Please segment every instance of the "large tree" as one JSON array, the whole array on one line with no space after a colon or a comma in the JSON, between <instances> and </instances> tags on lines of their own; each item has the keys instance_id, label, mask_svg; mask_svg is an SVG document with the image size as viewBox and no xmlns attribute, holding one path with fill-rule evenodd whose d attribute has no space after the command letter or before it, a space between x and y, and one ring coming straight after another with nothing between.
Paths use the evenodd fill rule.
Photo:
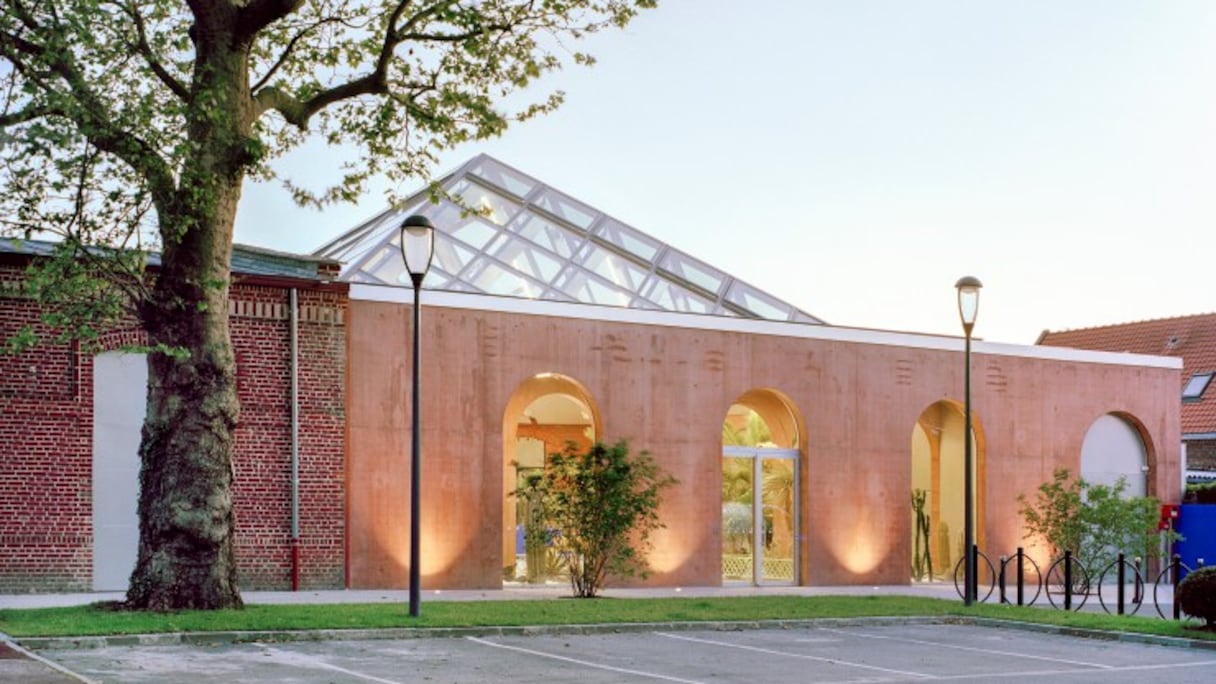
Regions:
<instances>
[{"instance_id":1,"label":"large tree","mask_svg":"<svg viewBox=\"0 0 1216 684\"><path fill-rule=\"evenodd\" d=\"M87 335L103 319L128 310L148 333L148 408L141 441L140 544L127 598L133 608L159 610L238 606L231 495L233 435L238 413L227 306L234 221L246 179L281 179L299 202L319 205L356 198L370 178L426 178L439 151L469 140L500 135L510 122L549 112L561 102L561 93L524 97L519 91L536 79L568 62L589 63L590 57L567 49L571 40L604 28L622 27L653 0L28 0L0 0L0 223L10 235L58 235L62 258L39 278L41 296L60 299L60 311L76 312L70 332ZM326 189L304 189L273 162L310 139L356 151ZM160 252L159 265L146 275L141 254L151 248Z\"/></svg>"}]
</instances>

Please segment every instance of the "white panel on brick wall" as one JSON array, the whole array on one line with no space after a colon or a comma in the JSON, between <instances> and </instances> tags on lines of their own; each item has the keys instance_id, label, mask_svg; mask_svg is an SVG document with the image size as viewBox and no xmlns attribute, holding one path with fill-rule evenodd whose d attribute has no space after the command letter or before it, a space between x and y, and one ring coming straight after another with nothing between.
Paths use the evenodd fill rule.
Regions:
<instances>
[{"instance_id":1,"label":"white panel on brick wall","mask_svg":"<svg viewBox=\"0 0 1216 684\"><path fill-rule=\"evenodd\" d=\"M1092 424L1085 437L1082 447L1080 476L1089 483L1113 486L1120 477L1125 477L1128 485L1124 496L1144 496L1146 492L1146 449L1138 432L1122 418L1107 414L1099 418Z\"/></svg>"},{"instance_id":2,"label":"white panel on brick wall","mask_svg":"<svg viewBox=\"0 0 1216 684\"><path fill-rule=\"evenodd\" d=\"M97 591L121 591L126 589L137 556L138 534L137 508L139 464L138 450L146 403L147 369L145 355L112 352L97 355L94 360L93 508L93 589Z\"/></svg>"}]
</instances>

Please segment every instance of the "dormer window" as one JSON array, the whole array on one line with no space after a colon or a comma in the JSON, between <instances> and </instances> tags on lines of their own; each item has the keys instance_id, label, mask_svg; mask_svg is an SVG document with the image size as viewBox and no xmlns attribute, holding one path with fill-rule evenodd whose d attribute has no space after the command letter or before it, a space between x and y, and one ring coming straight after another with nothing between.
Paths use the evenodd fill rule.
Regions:
<instances>
[{"instance_id":1,"label":"dormer window","mask_svg":"<svg viewBox=\"0 0 1216 684\"><path fill-rule=\"evenodd\" d=\"M1194 374L1190 379L1183 390L1182 397L1183 401L1196 401L1200 399L1210 383L1213 376L1212 372Z\"/></svg>"}]
</instances>

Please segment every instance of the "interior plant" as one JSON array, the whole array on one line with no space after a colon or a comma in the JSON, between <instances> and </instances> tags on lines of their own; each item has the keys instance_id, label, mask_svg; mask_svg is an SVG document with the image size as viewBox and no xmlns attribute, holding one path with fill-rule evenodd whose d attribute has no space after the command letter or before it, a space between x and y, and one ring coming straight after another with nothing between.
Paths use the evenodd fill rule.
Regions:
<instances>
[{"instance_id":1,"label":"interior plant","mask_svg":"<svg viewBox=\"0 0 1216 684\"><path fill-rule=\"evenodd\" d=\"M550 540L551 546L563 559L574 595L581 598L596 597L608 577L647 576L644 552L649 548L650 533L664 526L658 516L662 492L678 482L663 470L648 451L632 452L627 442L622 440L610 445L598 442L585 450L570 442L563 452L548 455L543 473L530 480L529 485L540 498L539 516L545 528L554 532ZM517 497L526 493L517 489Z\"/></svg>"}]
</instances>

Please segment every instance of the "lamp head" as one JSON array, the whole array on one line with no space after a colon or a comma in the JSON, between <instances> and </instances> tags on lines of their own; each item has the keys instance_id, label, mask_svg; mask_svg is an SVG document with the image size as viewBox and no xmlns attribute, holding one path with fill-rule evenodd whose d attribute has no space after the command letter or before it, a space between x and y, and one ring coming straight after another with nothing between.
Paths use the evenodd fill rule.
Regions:
<instances>
[{"instance_id":1,"label":"lamp head","mask_svg":"<svg viewBox=\"0 0 1216 684\"><path fill-rule=\"evenodd\" d=\"M407 270L416 288L419 285L429 269L434 251L434 236L435 228L430 219L425 216L416 214L408 217L403 221L400 227L400 245L403 258Z\"/></svg>"},{"instance_id":2,"label":"lamp head","mask_svg":"<svg viewBox=\"0 0 1216 684\"><path fill-rule=\"evenodd\" d=\"M960 317L965 333L969 336L976 320L978 309L979 294L982 284L980 280L972 276L964 276L957 281L955 286L958 293L958 304Z\"/></svg>"}]
</instances>

